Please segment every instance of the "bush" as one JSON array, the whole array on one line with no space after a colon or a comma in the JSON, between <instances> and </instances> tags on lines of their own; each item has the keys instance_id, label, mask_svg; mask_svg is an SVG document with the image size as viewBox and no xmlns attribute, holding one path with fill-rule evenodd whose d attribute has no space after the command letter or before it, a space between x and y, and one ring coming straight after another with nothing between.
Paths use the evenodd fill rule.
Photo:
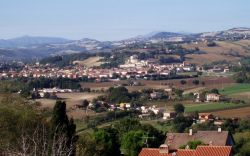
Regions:
<instances>
[{"instance_id":1,"label":"bush","mask_svg":"<svg viewBox=\"0 0 250 156\"><path fill-rule=\"evenodd\" d=\"M183 86L184 85L187 83L185 80L181 80L180 82Z\"/></svg>"},{"instance_id":2,"label":"bush","mask_svg":"<svg viewBox=\"0 0 250 156\"><path fill-rule=\"evenodd\" d=\"M208 42L207 45L209 47L214 47L218 45L214 42Z\"/></svg>"},{"instance_id":3,"label":"bush","mask_svg":"<svg viewBox=\"0 0 250 156\"><path fill-rule=\"evenodd\" d=\"M178 103L180 104L175 104L174 107L174 109L177 114L182 113L184 113L185 107L184 108L183 104Z\"/></svg>"},{"instance_id":4,"label":"bush","mask_svg":"<svg viewBox=\"0 0 250 156\"><path fill-rule=\"evenodd\" d=\"M185 145L181 145L179 148L181 149L185 149L186 145L187 146L187 144L190 149L196 149L198 145L205 145L202 141L198 140L193 140L195 141L190 141Z\"/></svg>"},{"instance_id":5,"label":"bush","mask_svg":"<svg viewBox=\"0 0 250 156\"><path fill-rule=\"evenodd\" d=\"M196 85L199 85L199 80L193 80L192 83Z\"/></svg>"}]
</instances>

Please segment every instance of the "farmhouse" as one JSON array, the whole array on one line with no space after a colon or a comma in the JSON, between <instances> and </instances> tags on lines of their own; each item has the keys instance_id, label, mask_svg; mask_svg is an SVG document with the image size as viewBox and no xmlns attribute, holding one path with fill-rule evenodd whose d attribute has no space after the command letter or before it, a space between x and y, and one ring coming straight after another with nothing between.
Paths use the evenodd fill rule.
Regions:
<instances>
[{"instance_id":1,"label":"farmhouse","mask_svg":"<svg viewBox=\"0 0 250 156\"><path fill-rule=\"evenodd\" d=\"M185 145L190 141L198 140L203 142L205 144L213 146L233 146L234 142L232 135L227 131L222 131L221 128L218 128L218 131L198 131L195 133L194 134L191 128L189 131L189 133L167 133L167 139L165 140L165 144L167 144L169 149L169 150L174 151L178 150L181 147L179 146Z\"/></svg>"},{"instance_id":2,"label":"farmhouse","mask_svg":"<svg viewBox=\"0 0 250 156\"><path fill-rule=\"evenodd\" d=\"M129 103L120 103L119 106L120 109L123 110L131 108L131 104Z\"/></svg>"},{"instance_id":3,"label":"farmhouse","mask_svg":"<svg viewBox=\"0 0 250 156\"><path fill-rule=\"evenodd\" d=\"M158 148L143 148L140 153L139 156L233 156L233 152L232 148L234 144L234 141L232 135L227 131L222 131L221 128L218 128L218 131L199 131L195 133L194 134L191 128L189 132L190 133L168 133L167 136L165 143L163 144ZM188 147L187 145L185 149L180 149L180 146L186 145L190 141L196 141L194 140L198 140L204 143L206 145L198 145L196 149L190 149L189 146Z\"/></svg>"},{"instance_id":4,"label":"farmhouse","mask_svg":"<svg viewBox=\"0 0 250 156\"><path fill-rule=\"evenodd\" d=\"M202 123L210 120L214 120L214 116L210 113L199 113L199 122Z\"/></svg>"},{"instance_id":5,"label":"farmhouse","mask_svg":"<svg viewBox=\"0 0 250 156\"><path fill-rule=\"evenodd\" d=\"M163 118L164 120L171 119L175 118L177 114L176 112L164 112L163 114Z\"/></svg>"},{"instance_id":6,"label":"farmhouse","mask_svg":"<svg viewBox=\"0 0 250 156\"><path fill-rule=\"evenodd\" d=\"M213 93L208 93L210 94L206 94L206 101L208 102L212 102L210 101L215 102L220 101L221 95Z\"/></svg>"},{"instance_id":7,"label":"farmhouse","mask_svg":"<svg viewBox=\"0 0 250 156\"><path fill-rule=\"evenodd\" d=\"M153 99L158 99L162 97L162 93L158 92L154 92L150 94L150 97Z\"/></svg>"}]
</instances>

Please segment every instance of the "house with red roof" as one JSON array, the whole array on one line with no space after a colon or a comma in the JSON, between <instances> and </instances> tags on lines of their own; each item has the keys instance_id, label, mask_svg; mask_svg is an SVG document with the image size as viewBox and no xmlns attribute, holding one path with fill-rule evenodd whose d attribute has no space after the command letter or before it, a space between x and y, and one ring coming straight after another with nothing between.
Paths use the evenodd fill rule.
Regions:
<instances>
[{"instance_id":1,"label":"house with red roof","mask_svg":"<svg viewBox=\"0 0 250 156\"><path fill-rule=\"evenodd\" d=\"M190 149L178 149L177 151L170 153L170 152L167 147L167 145L163 145L159 148L143 148L139 154L139 156L232 156L233 154L232 150L232 146L196 146L198 147L194 150Z\"/></svg>"},{"instance_id":2,"label":"house with red roof","mask_svg":"<svg viewBox=\"0 0 250 156\"><path fill-rule=\"evenodd\" d=\"M232 148L234 144L234 141L232 135L227 131L222 131L221 128L218 128L218 131L198 131L194 133L192 129L189 130L189 133L167 133L167 137L164 144L162 145L158 148L143 148L140 153L139 156L232 156L233 154ZM200 141L205 145L200 145L195 149L189 149L188 142L190 142L191 141ZM186 149L180 149L182 145L186 145Z\"/></svg>"},{"instance_id":3,"label":"house with red roof","mask_svg":"<svg viewBox=\"0 0 250 156\"><path fill-rule=\"evenodd\" d=\"M178 150L181 146L186 145L190 141L200 141L205 144L207 145L218 146L232 146L234 145L234 141L232 135L227 131L222 131L221 128L218 128L218 131L201 131L193 132L192 128L191 130L190 128L189 133L167 133L167 137L164 144L168 145L168 147L170 151L174 151Z\"/></svg>"}]
</instances>

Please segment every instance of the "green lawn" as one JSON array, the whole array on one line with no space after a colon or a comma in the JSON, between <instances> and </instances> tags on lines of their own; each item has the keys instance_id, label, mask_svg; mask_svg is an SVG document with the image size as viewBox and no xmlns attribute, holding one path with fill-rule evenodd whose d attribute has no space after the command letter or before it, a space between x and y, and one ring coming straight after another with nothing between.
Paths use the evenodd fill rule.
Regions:
<instances>
[{"instance_id":1,"label":"green lawn","mask_svg":"<svg viewBox=\"0 0 250 156\"><path fill-rule=\"evenodd\" d=\"M245 92L250 92L250 84L236 84L231 86L230 86L223 88L225 89L220 90L220 94L225 95L229 95Z\"/></svg>"},{"instance_id":2,"label":"green lawn","mask_svg":"<svg viewBox=\"0 0 250 156\"><path fill-rule=\"evenodd\" d=\"M197 72L181 72L177 73L177 75L184 76L197 76Z\"/></svg>"},{"instance_id":3,"label":"green lawn","mask_svg":"<svg viewBox=\"0 0 250 156\"><path fill-rule=\"evenodd\" d=\"M220 110L229 109L233 108L242 107L246 106L246 104L242 104L226 103L219 102L217 103L205 103L187 106L185 106L185 112L196 112L194 111L202 112L206 112Z\"/></svg>"},{"instance_id":4,"label":"green lawn","mask_svg":"<svg viewBox=\"0 0 250 156\"><path fill-rule=\"evenodd\" d=\"M148 121L143 120L145 121L140 121L142 125L143 124L148 124L152 125L152 126L160 131L165 132L163 133L170 131L172 126L170 125L164 124L162 125L158 123L158 120L146 120Z\"/></svg>"}]
</instances>

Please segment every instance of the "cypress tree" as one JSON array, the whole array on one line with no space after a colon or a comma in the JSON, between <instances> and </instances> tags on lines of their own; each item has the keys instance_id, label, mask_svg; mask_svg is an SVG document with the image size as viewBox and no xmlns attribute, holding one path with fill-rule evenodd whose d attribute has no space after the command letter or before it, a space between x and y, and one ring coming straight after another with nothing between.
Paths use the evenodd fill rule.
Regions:
<instances>
[{"instance_id":1,"label":"cypress tree","mask_svg":"<svg viewBox=\"0 0 250 156\"><path fill-rule=\"evenodd\" d=\"M71 155L74 155L75 153L75 145L78 138L76 135L76 126L74 123L73 119L71 119L69 120L67 115L66 112L66 103L63 101L57 101L54 107L51 122L51 139L58 138L63 136L66 140L66 144L67 148L72 150L73 151ZM73 146L73 150L72 148Z\"/></svg>"}]
</instances>

